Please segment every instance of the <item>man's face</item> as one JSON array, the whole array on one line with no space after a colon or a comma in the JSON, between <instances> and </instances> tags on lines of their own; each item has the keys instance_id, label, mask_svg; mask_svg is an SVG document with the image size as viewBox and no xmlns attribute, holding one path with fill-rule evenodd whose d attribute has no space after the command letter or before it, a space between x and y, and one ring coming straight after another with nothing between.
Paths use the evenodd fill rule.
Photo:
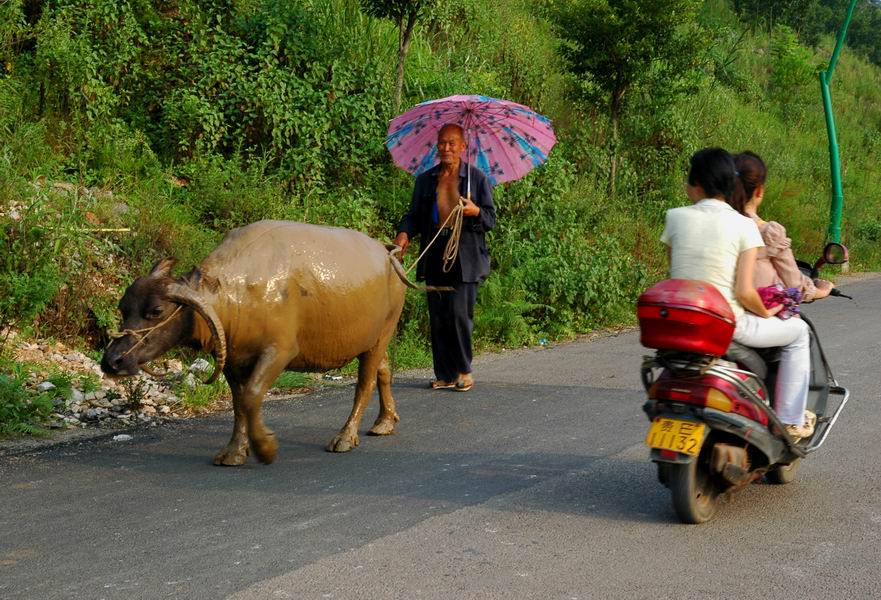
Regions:
<instances>
[{"instance_id":1,"label":"man's face","mask_svg":"<svg viewBox=\"0 0 881 600\"><path fill-rule=\"evenodd\" d=\"M465 147L465 143L460 129L456 127L445 127L439 132L437 144L439 159L442 164L455 165L460 159L461 154Z\"/></svg>"}]
</instances>

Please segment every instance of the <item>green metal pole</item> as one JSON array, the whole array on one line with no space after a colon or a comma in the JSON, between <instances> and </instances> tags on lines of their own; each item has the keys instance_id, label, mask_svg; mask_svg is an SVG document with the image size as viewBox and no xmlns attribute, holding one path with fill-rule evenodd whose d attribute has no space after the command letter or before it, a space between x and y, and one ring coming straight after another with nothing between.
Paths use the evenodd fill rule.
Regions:
<instances>
[{"instance_id":1,"label":"green metal pole","mask_svg":"<svg viewBox=\"0 0 881 600\"><path fill-rule=\"evenodd\" d=\"M819 74L829 146L832 193L832 198L830 214L830 221L827 235L830 241L840 242L841 232L841 222L844 198L841 177L840 157L831 100L831 94L829 86L843 45L847 30L851 21L858 0L852 0L850 4L843 24L839 32L828 69Z\"/></svg>"},{"instance_id":2,"label":"green metal pole","mask_svg":"<svg viewBox=\"0 0 881 600\"><path fill-rule=\"evenodd\" d=\"M830 221L827 234L829 241L840 243L841 223L843 204L843 188L841 179L840 156L831 101L831 96L826 71L820 73L821 92L824 108L829 145L831 176L832 198L830 214Z\"/></svg>"},{"instance_id":3,"label":"green metal pole","mask_svg":"<svg viewBox=\"0 0 881 600\"><path fill-rule=\"evenodd\" d=\"M850 4L843 24L836 41L836 45L833 52L828 70L827 82L831 80L833 72L837 64L838 58L843 45L847 30L851 21L858 0L852 0Z\"/></svg>"}]
</instances>

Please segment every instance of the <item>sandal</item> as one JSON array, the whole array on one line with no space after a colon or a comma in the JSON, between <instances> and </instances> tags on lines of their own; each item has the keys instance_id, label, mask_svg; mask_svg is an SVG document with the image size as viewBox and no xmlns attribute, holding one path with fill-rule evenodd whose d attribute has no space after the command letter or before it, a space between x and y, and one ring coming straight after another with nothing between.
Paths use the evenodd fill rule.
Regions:
<instances>
[{"instance_id":1,"label":"sandal","mask_svg":"<svg viewBox=\"0 0 881 600\"><path fill-rule=\"evenodd\" d=\"M429 383L429 389L435 390L442 389L452 389L457 387L457 383L439 380L434 380Z\"/></svg>"},{"instance_id":2,"label":"sandal","mask_svg":"<svg viewBox=\"0 0 881 600\"><path fill-rule=\"evenodd\" d=\"M474 383L474 379L469 378L469 379L459 379L455 385L455 390L458 392L466 392L472 389Z\"/></svg>"},{"instance_id":3,"label":"sandal","mask_svg":"<svg viewBox=\"0 0 881 600\"><path fill-rule=\"evenodd\" d=\"M810 437L813 433L813 430L808 428L806 425L786 424L785 429L788 435L793 438L793 441L797 442L802 439Z\"/></svg>"},{"instance_id":4,"label":"sandal","mask_svg":"<svg viewBox=\"0 0 881 600\"><path fill-rule=\"evenodd\" d=\"M817 415L813 412L807 409L805 412L805 424L804 422L805 427L809 429L813 434L817 421Z\"/></svg>"}]
</instances>

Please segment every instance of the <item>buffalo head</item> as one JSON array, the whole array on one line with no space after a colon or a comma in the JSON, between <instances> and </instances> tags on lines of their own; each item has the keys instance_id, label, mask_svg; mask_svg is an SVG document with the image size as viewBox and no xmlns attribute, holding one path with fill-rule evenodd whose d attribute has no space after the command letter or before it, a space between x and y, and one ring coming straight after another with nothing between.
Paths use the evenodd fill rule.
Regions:
<instances>
[{"instance_id":1,"label":"buffalo head","mask_svg":"<svg viewBox=\"0 0 881 600\"><path fill-rule=\"evenodd\" d=\"M212 383L223 369L226 357L226 347L224 330L215 312L191 285L193 279L198 280L198 270L189 278L172 278L170 273L175 261L171 259L165 259L154 266L149 275L136 279L126 290L119 304L122 320L121 328L105 351L101 363L102 370L109 375L135 375L148 363L178 345L189 343L193 336L195 313L199 314L211 330L216 364L214 372L207 382Z\"/></svg>"}]
</instances>

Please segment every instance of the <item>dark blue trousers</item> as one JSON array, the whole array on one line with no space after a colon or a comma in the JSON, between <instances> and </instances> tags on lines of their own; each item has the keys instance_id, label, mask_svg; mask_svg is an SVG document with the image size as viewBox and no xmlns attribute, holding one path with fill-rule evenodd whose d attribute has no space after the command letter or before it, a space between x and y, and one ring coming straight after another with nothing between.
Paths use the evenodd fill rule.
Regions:
<instances>
[{"instance_id":1,"label":"dark blue trousers","mask_svg":"<svg viewBox=\"0 0 881 600\"><path fill-rule=\"evenodd\" d=\"M465 283L459 282L454 284L455 292L429 292L427 297L430 320L431 342L435 376L438 380L454 382L458 380L459 373L471 373L472 349L473 315L479 283Z\"/></svg>"}]
</instances>

